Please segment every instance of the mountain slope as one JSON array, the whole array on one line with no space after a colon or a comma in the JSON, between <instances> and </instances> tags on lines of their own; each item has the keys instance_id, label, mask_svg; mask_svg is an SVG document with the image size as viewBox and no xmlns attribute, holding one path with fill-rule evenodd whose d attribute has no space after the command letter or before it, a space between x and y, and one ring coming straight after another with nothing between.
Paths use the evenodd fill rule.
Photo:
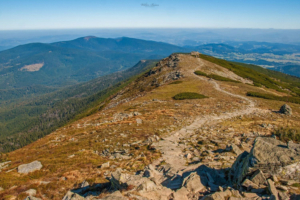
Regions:
<instances>
[{"instance_id":1,"label":"mountain slope","mask_svg":"<svg viewBox=\"0 0 300 200\"><path fill-rule=\"evenodd\" d=\"M23 199L27 196L26 191L30 189L36 189L36 197L47 199L62 199L65 194L83 199L102 199L107 195L111 195L112 189L117 190L126 186L120 195L125 195L124 199L134 197L153 199L171 199L176 194L176 190L183 186L183 180L193 172L201 177L203 188L206 193L199 191L192 194L187 191L184 195L189 194L197 199L201 198L209 192L208 187L216 191L229 184L227 176L232 165L239 156L240 152L250 152L255 139L259 135L268 137L288 121L290 128L297 128L300 124L299 116L300 110L298 104L289 104L295 113L291 116L278 113L279 107L286 102L245 96L248 91L258 92L280 96L289 96L294 94L289 90L278 91L269 87L253 85L251 81L264 82L264 73L252 80L248 77L243 77L249 68L201 55L200 58L187 54L174 54L157 63L155 67L139 76L119 90L114 90L113 94L94 106L86 116L55 130L50 134L22 148L2 156L2 161L12 161L6 164L0 175L0 187L5 188L0 193L0 198L12 197ZM44 167L26 175L18 172L17 167L35 161L40 161ZM174 96L183 93L203 94L207 98L175 100ZM195 70L227 78L222 81L195 74ZM273 82L268 82L278 88L277 81L269 77ZM118 179L118 174L131 179ZM299 193L298 189L293 189L288 192ZM145 189L147 185L152 187L150 191ZM119 186L120 181L127 183ZM234 71L230 70L229 66L234 67ZM286 145L279 145L286 149ZM82 188L82 182L86 187ZM146 185L141 183L147 181Z\"/></svg>"},{"instance_id":2,"label":"mountain slope","mask_svg":"<svg viewBox=\"0 0 300 200\"><path fill-rule=\"evenodd\" d=\"M164 43L127 38L113 39L107 39L91 37L87 37L69 41L50 44L35 43L23 45L7 50L0 52L0 89L9 89L39 85L60 87L86 81L111 73L129 68L142 59L155 58L160 58L174 52L182 50L182 48Z\"/></svg>"},{"instance_id":3,"label":"mountain slope","mask_svg":"<svg viewBox=\"0 0 300 200\"><path fill-rule=\"evenodd\" d=\"M46 135L57 128L71 120L78 114L86 115L93 111L87 109L100 103L103 99L112 94L112 92L117 90L127 84L129 78L133 77L150 68L156 63L152 60L146 61L140 61L140 62L133 67L127 70L110 74L85 83L75 85L41 96L30 99L19 99L15 104L8 104L1 109L0 116L0 152L7 152L24 146ZM20 93L16 93L17 97L19 97Z\"/></svg>"}]
</instances>

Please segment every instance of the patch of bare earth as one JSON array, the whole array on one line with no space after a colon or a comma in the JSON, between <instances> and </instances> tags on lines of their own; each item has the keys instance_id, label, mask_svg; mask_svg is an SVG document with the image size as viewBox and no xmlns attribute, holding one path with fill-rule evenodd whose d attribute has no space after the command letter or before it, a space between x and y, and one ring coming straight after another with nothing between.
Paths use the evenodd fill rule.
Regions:
<instances>
[{"instance_id":1,"label":"patch of bare earth","mask_svg":"<svg viewBox=\"0 0 300 200\"><path fill-rule=\"evenodd\" d=\"M39 71L44 65L44 63L35 63L37 64L27 65L26 65L21 68L20 67L20 71L27 71L32 72Z\"/></svg>"}]
</instances>

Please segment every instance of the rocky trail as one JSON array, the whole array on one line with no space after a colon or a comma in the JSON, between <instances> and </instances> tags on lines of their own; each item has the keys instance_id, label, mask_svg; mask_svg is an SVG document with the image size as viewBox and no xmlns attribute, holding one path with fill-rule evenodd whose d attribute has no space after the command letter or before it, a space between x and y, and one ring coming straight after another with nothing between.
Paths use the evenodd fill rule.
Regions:
<instances>
[{"instance_id":1,"label":"rocky trail","mask_svg":"<svg viewBox=\"0 0 300 200\"><path fill-rule=\"evenodd\" d=\"M224 120L228 120L228 119L240 116L247 115L254 112L262 112L262 110L255 108L255 104L252 100L240 95L234 94L224 90L220 86L216 81L201 77L194 74L194 71L189 71L190 75L192 75L196 77L202 81L208 81L213 87L216 90L231 96L247 101L249 104L242 109L234 112L229 113L224 113L218 116L214 114L212 115L199 116L192 124L181 129L181 130L170 133L169 135L155 144L154 144L157 148L162 154L161 160L163 160L167 163L171 165L176 171L186 171L186 159L181 151L187 146L179 144L180 139L185 138L190 138L194 134L196 130L200 128L204 125L210 125L215 124ZM191 169L191 166L188 167Z\"/></svg>"}]
</instances>

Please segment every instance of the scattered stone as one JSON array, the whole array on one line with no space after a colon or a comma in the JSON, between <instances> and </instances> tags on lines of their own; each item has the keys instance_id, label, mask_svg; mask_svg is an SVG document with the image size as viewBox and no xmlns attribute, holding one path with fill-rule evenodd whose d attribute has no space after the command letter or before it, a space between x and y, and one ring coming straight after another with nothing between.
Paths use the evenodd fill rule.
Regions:
<instances>
[{"instance_id":1,"label":"scattered stone","mask_svg":"<svg viewBox=\"0 0 300 200\"><path fill-rule=\"evenodd\" d=\"M126 175L122 173L122 171L119 167L116 171L111 174L111 178L110 181L112 185L113 188L116 189L120 189L124 188L125 184L124 184L126 181Z\"/></svg>"},{"instance_id":2,"label":"scattered stone","mask_svg":"<svg viewBox=\"0 0 300 200\"><path fill-rule=\"evenodd\" d=\"M82 188L90 186L89 185L89 184L86 180L82 182L80 187Z\"/></svg>"},{"instance_id":3,"label":"scattered stone","mask_svg":"<svg viewBox=\"0 0 300 200\"><path fill-rule=\"evenodd\" d=\"M239 148L237 145L233 144L231 144L230 149L235 153L238 155L241 155L239 154L243 153Z\"/></svg>"},{"instance_id":4,"label":"scattered stone","mask_svg":"<svg viewBox=\"0 0 300 200\"><path fill-rule=\"evenodd\" d=\"M143 120L139 118L137 118L136 121L137 124L142 124Z\"/></svg>"},{"instance_id":5,"label":"scattered stone","mask_svg":"<svg viewBox=\"0 0 300 200\"><path fill-rule=\"evenodd\" d=\"M245 179L243 183L242 182L242 186L247 188L248 192L249 191L252 189L258 189L259 188L257 184L254 183L248 179Z\"/></svg>"},{"instance_id":6,"label":"scattered stone","mask_svg":"<svg viewBox=\"0 0 300 200\"><path fill-rule=\"evenodd\" d=\"M278 192L272 180L270 179L267 180L268 186L268 188L271 194L274 195L276 200L280 200L278 198Z\"/></svg>"},{"instance_id":7,"label":"scattered stone","mask_svg":"<svg viewBox=\"0 0 300 200\"><path fill-rule=\"evenodd\" d=\"M34 197L29 196L24 199L25 200L42 200L42 199ZM71 199L70 198L70 200L71 200ZM72 200L73 200L73 199L72 198ZM79 199L78 198L78 200L79 200Z\"/></svg>"},{"instance_id":8,"label":"scattered stone","mask_svg":"<svg viewBox=\"0 0 300 200\"><path fill-rule=\"evenodd\" d=\"M286 115L292 115L292 110L290 106L286 104L284 104L280 109L280 111L279 112Z\"/></svg>"},{"instance_id":9,"label":"scattered stone","mask_svg":"<svg viewBox=\"0 0 300 200\"><path fill-rule=\"evenodd\" d=\"M286 144L278 140L272 138L264 137L257 137L251 150L250 153L246 152L243 153L238 157L233 165L229 174L229 178L232 184L239 186L247 176L249 176L255 171L259 169L264 172L266 172L276 176L281 179L290 179L290 177L296 180L300 180L300 175L297 171L300 167L300 155L293 150L288 149Z\"/></svg>"},{"instance_id":10,"label":"scattered stone","mask_svg":"<svg viewBox=\"0 0 300 200\"><path fill-rule=\"evenodd\" d=\"M257 185L262 185L266 183L266 180L263 173L259 168L256 172L255 170L255 172L250 179L251 181Z\"/></svg>"},{"instance_id":11,"label":"scattered stone","mask_svg":"<svg viewBox=\"0 0 300 200\"><path fill-rule=\"evenodd\" d=\"M206 188L204 187L206 186L202 185L200 177L196 172L194 172L192 173L187 177L183 180L182 186L187 188L187 190L193 192L191 193L196 193Z\"/></svg>"},{"instance_id":12,"label":"scattered stone","mask_svg":"<svg viewBox=\"0 0 300 200\"><path fill-rule=\"evenodd\" d=\"M110 167L110 163L108 162L104 163L103 163L100 168L103 169L105 168L109 168Z\"/></svg>"},{"instance_id":13,"label":"scattered stone","mask_svg":"<svg viewBox=\"0 0 300 200\"><path fill-rule=\"evenodd\" d=\"M179 189L174 193L173 194L173 200L186 200L190 199L188 197L189 192L188 191L185 187L183 187Z\"/></svg>"},{"instance_id":14,"label":"scattered stone","mask_svg":"<svg viewBox=\"0 0 300 200\"><path fill-rule=\"evenodd\" d=\"M278 195L280 199L281 200L289 200L290 199L288 195L284 192L280 192L279 190Z\"/></svg>"},{"instance_id":15,"label":"scattered stone","mask_svg":"<svg viewBox=\"0 0 300 200\"><path fill-rule=\"evenodd\" d=\"M151 191L155 190L157 186L156 185L153 181L148 180L146 181L137 187L137 191Z\"/></svg>"},{"instance_id":16,"label":"scattered stone","mask_svg":"<svg viewBox=\"0 0 300 200\"><path fill-rule=\"evenodd\" d=\"M117 191L109 195L104 198L98 200L128 200L128 198L124 197L121 193L120 191Z\"/></svg>"},{"instance_id":17,"label":"scattered stone","mask_svg":"<svg viewBox=\"0 0 300 200\"><path fill-rule=\"evenodd\" d=\"M201 200L225 200L232 196L232 194L230 190L227 190L223 192L216 192L212 194L204 196Z\"/></svg>"},{"instance_id":18,"label":"scattered stone","mask_svg":"<svg viewBox=\"0 0 300 200\"><path fill-rule=\"evenodd\" d=\"M36 161L34 161L28 164L24 164L19 166L18 169L18 173L21 173L26 174L34 171L39 170L43 167L41 163L42 162Z\"/></svg>"},{"instance_id":19,"label":"scattered stone","mask_svg":"<svg viewBox=\"0 0 300 200\"><path fill-rule=\"evenodd\" d=\"M36 190L34 189L30 189L24 192L30 196L35 196L36 194Z\"/></svg>"}]
</instances>

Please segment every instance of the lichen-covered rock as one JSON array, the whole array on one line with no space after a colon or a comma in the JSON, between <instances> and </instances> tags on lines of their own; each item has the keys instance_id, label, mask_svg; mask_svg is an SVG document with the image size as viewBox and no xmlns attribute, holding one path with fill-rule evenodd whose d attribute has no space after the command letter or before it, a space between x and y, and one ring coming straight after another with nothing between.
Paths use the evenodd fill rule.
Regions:
<instances>
[{"instance_id":1,"label":"lichen-covered rock","mask_svg":"<svg viewBox=\"0 0 300 200\"><path fill-rule=\"evenodd\" d=\"M265 174L272 175L276 175L278 178L300 180L300 152L287 148L286 144L280 141L273 138L262 137L258 137L255 141L250 153L245 152L240 155L232 166L229 176L231 183L235 186L239 186L247 176L251 176L255 171L259 169Z\"/></svg>"},{"instance_id":2,"label":"lichen-covered rock","mask_svg":"<svg viewBox=\"0 0 300 200\"><path fill-rule=\"evenodd\" d=\"M292 110L290 106L286 104L284 104L280 109L280 113L287 115L292 115Z\"/></svg>"},{"instance_id":3,"label":"lichen-covered rock","mask_svg":"<svg viewBox=\"0 0 300 200\"><path fill-rule=\"evenodd\" d=\"M19 166L18 169L18 173L21 173L26 174L34 171L39 170L43 167L41 163L42 162L36 161L34 161L28 164L24 164Z\"/></svg>"}]
</instances>

